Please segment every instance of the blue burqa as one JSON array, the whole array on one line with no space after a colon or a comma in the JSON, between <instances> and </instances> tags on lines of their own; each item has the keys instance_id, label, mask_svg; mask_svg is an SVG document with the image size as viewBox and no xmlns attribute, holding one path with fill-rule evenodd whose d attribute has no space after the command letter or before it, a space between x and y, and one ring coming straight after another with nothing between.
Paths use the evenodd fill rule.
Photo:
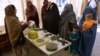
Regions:
<instances>
[{"instance_id":1,"label":"blue burqa","mask_svg":"<svg viewBox=\"0 0 100 56\"><path fill-rule=\"evenodd\" d=\"M81 32L81 36L79 44L79 51L81 56L91 56L92 51L95 39L96 35L97 25L93 25L92 28L87 30L83 32ZM85 16L86 14L91 13L93 14L93 20L96 20L96 14L95 10L90 7L87 7L83 13L83 14L82 18L79 24L79 28L82 29L82 25L85 20Z\"/></svg>"}]
</instances>

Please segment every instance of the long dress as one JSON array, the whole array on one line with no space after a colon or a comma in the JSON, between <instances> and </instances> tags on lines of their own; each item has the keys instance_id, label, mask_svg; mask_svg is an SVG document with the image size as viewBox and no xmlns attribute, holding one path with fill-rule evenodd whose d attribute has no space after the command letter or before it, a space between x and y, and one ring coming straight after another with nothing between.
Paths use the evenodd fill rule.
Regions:
<instances>
[{"instance_id":1,"label":"long dress","mask_svg":"<svg viewBox=\"0 0 100 56\"><path fill-rule=\"evenodd\" d=\"M91 54L93 47L96 35L97 25L94 25L93 27L81 33L80 41L79 46L79 51L81 56L91 56ZM85 15L89 13L92 13L93 15L93 20L96 20L96 14L94 9L91 8L93 7L87 7L83 13L83 14L82 18L79 24L80 31L82 29L82 25L85 19Z\"/></svg>"},{"instance_id":2,"label":"long dress","mask_svg":"<svg viewBox=\"0 0 100 56\"><path fill-rule=\"evenodd\" d=\"M71 43L70 49L72 53L75 52L77 53L78 51L78 42L79 36L78 32L73 32L75 33L71 32L70 31L69 36L72 41L72 45ZM74 40L73 41L73 39L74 39Z\"/></svg>"},{"instance_id":3,"label":"long dress","mask_svg":"<svg viewBox=\"0 0 100 56\"><path fill-rule=\"evenodd\" d=\"M59 25L60 17L57 5L55 3L51 3L47 10L45 11L45 15L41 16L44 18L42 18L43 24L43 28L49 32L53 33L54 34L58 34L59 32Z\"/></svg>"},{"instance_id":4,"label":"long dress","mask_svg":"<svg viewBox=\"0 0 100 56\"><path fill-rule=\"evenodd\" d=\"M31 20L34 21L35 21L36 26L39 27L39 18L37 10L35 6L33 5L31 1L28 1L27 8L26 9L26 13L27 21Z\"/></svg>"},{"instance_id":5,"label":"long dress","mask_svg":"<svg viewBox=\"0 0 100 56\"><path fill-rule=\"evenodd\" d=\"M60 36L63 38L68 40L68 38L69 40L68 35L69 30L71 32L72 31L72 27L73 25L77 25L76 15L75 14L73 10L73 8L71 4L66 4L64 8L64 10L61 15L60 28Z\"/></svg>"}]
</instances>

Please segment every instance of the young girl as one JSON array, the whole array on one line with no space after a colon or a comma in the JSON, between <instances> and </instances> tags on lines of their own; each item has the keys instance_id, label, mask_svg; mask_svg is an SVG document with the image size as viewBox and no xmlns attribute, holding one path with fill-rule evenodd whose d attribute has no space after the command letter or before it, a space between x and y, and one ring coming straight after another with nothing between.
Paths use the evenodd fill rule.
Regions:
<instances>
[{"instance_id":1,"label":"young girl","mask_svg":"<svg viewBox=\"0 0 100 56\"><path fill-rule=\"evenodd\" d=\"M94 24L98 24L98 22L97 21L92 19L92 15L93 14L89 13L85 16L85 21L83 23L82 27L82 31L84 31L91 28Z\"/></svg>"},{"instance_id":2,"label":"young girl","mask_svg":"<svg viewBox=\"0 0 100 56\"><path fill-rule=\"evenodd\" d=\"M73 55L77 55L78 51L78 38L79 40L78 28L77 26L73 26L72 30L73 31L69 33L69 37L72 42L71 46L70 47L70 51L72 54Z\"/></svg>"}]
</instances>

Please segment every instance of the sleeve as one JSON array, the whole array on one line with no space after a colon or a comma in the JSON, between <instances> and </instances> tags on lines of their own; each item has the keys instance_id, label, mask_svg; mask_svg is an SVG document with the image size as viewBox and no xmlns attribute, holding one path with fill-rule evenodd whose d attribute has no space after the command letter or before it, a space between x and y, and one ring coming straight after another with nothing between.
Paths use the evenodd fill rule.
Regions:
<instances>
[{"instance_id":1,"label":"sleeve","mask_svg":"<svg viewBox=\"0 0 100 56\"><path fill-rule=\"evenodd\" d=\"M70 23L77 24L76 16L74 12L73 13L70 18L71 18L69 21Z\"/></svg>"},{"instance_id":2,"label":"sleeve","mask_svg":"<svg viewBox=\"0 0 100 56\"><path fill-rule=\"evenodd\" d=\"M27 18L30 17L30 13L28 9L26 9L26 16Z\"/></svg>"},{"instance_id":3,"label":"sleeve","mask_svg":"<svg viewBox=\"0 0 100 56\"><path fill-rule=\"evenodd\" d=\"M12 17L12 19L10 25L11 27L12 25L11 30L12 28L12 33L17 33L22 31L28 26L25 24L21 25L21 24L17 17Z\"/></svg>"},{"instance_id":4,"label":"sleeve","mask_svg":"<svg viewBox=\"0 0 100 56\"><path fill-rule=\"evenodd\" d=\"M85 21L85 16L84 13L79 23L79 31L81 31L83 26L83 22Z\"/></svg>"},{"instance_id":5,"label":"sleeve","mask_svg":"<svg viewBox=\"0 0 100 56\"><path fill-rule=\"evenodd\" d=\"M12 16L11 26L14 26L12 27L13 29L13 33L18 31L22 30L21 24L20 23L18 19L19 18L13 17Z\"/></svg>"},{"instance_id":6,"label":"sleeve","mask_svg":"<svg viewBox=\"0 0 100 56\"><path fill-rule=\"evenodd\" d=\"M23 24L22 26L21 24L22 30L23 31L26 29L27 25L28 24Z\"/></svg>"}]
</instances>

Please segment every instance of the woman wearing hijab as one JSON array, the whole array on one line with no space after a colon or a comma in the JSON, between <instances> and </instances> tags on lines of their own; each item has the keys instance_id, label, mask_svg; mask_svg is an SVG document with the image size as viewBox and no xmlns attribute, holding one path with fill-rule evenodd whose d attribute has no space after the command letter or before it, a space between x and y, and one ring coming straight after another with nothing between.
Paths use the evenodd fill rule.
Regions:
<instances>
[{"instance_id":1,"label":"woman wearing hijab","mask_svg":"<svg viewBox=\"0 0 100 56\"><path fill-rule=\"evenodd\" d=\"M64 10L61 15L60 29L60 36L68 40L69 40L68 36L68 32L71 32L72 30L73 25L77 25L77 22L75 13L74 13L72 4L66 4L64 8Z\"/></svg>"},{"instance_id":2,"label":"woman wearing hijab","mask_svg":"<svg viewBox=\"0 0 100 56\"><path fill-rule=\"evenodd\" d=\"M54 34L58 34L59 32L59 25L60 17L57 5L54 3L49 3L51 2L47 3L48 1L49 0L44 0L44 5L42 9L42 18L43 24L43 28L49 32L53 33ZM48 6L45 5L46 3L47 5ZM45 6L46 6L46 7L45 8ZM44 8L44 9L43 10L43 8Z\"/></svg>"},{"instance_id":3,"label":"woman wearing hijab","mask_svg":"<svg viewBox=\"0 0 100 56\"><path fill-rule=\"evenodd\" d=\"M21 25L17 16L16 15L16 9L14 5L8 5L5 9L5 17L4 22L5 20L5 26L7 37L9 37L10 42L12 47L13 47L15 51L17 56L21 56L22 54L22 46L25 47L24 44L25 46L25 38L23 34L23 30L26 28L29 23L25 23L22 25Z\"/></svg>"},{"instance_id":4,"label":"woman wearing hijab","mask_svg":"<svg viewBox=\"0 0 100 56\"><path fill-rule=\"evenodd\" d=\"M44 0L41 12L41 15L42 19L45 14L49 3L48 0Z\"/></svg>"},{"instance_id":5,"label":"woman wearing hijab","mask_svg":"<svg viewBox=\"0 0 100 56\"><path fill-rule=\"evenodd\" d=\"M83 31L82 30L81 35L79 46L79 51L81 56L91 56L91 54L94 43L96 35L97 25L93 25L91 28L86 30L87 31ZM88 7L84 10L83 15L81 21L80 19L79 27L81 31L83 23L85 20L85 16L90 13L93 15L92 18L94 20L96 20L96 16L95 11L92 7Z\"/></svg>"},{"instance_id":6,"label":"woman wearing hijab","mask_svg":"<svg viewBox=\"0 0 100 56\"><path fill-rule=\"evenodd\" d=\"M27 21L31 20L34 21L35 21L36 26L39 27L39 20L38 13L36 7L31 3L33 2L29 1L27 3L26 13Z\"/></svg>"}]
</instances>

